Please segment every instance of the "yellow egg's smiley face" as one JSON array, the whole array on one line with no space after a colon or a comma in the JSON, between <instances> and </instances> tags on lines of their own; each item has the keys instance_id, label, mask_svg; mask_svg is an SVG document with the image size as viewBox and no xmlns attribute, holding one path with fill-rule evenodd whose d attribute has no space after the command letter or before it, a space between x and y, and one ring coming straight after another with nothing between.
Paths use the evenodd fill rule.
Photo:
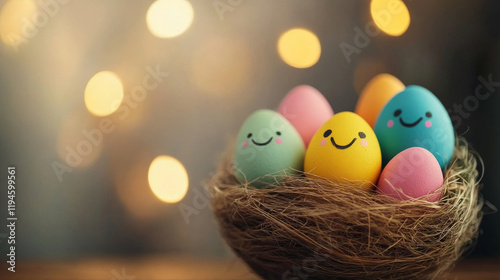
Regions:
<instances>
[{"instance_id":1,"label":"yellow egg's smiley face","mask_svg":"<svg viewBox=\"0 0 500 280\"><path fill-rule=\"evenodd\" d=\"M320 140L320 145L323 146L327 144L328 143L327 139L329 138L332 145L337 149L341 149L341 150L349 148L355 143L358 138L354 137L348 144L344 145L337 144L333 136L330 137L331 133L332 135L332 131L331 129L327 129L323 134L324 139ZM368 143L366 139L366 135L364 132L360 131L358 134L360 141L359 140L360 144L364 147L368 147Z\"/></svg>"},{"instance_id":2,"label":"yellow egg's smiley face","mask_svg":"<svg viewBox=\"0 0 500 280\"><path fill-rule=\"evenodd\" d=\"M369 124L362 118L358 115L351 112L342 112L335 115L322 126L313 137L308 148L306 153L304 166L305 172L309 173L308 176L319 176L339 182L350 182L368 187L373 186L376 182L380 173L382 161L379 143L375 134Z\"/></svg>"}]
</instances>

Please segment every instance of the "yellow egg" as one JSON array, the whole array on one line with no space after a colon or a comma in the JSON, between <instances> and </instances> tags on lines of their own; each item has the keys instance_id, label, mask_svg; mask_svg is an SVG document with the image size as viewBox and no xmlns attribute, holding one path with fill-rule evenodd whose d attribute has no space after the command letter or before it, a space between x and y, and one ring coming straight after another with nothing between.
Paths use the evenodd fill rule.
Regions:
<instances>
[{"instance_id":1,"label":"yellow egg","mask_svg":"<svg viewBox=\"0 0 500 280\"><path fill-rule=\"evenodd\" d=\"M353 183L357 185L363 186L369 189L375 185L380 174L382 161L380 146L376 136L369 124L357 114L350 112L342 112L335 115L331 118L316 132L311 141L306 152L304 167L307 177L322 177L336 182L347 183Z\"/></svg>"},{"instance_id":2,"label":"yellow egg","mask_svg":"<svg viewBox=\"0 0 500 280\"><path fill-rule=\"evenodd\" d=\"M355 112L367 121L369 125L373 128L378 116L384 107L393 96L405 89L405 85L397 78L389 74L383 73L377 75L371 79L363 89L357 103Z\"/></svg>"}]
</instances>

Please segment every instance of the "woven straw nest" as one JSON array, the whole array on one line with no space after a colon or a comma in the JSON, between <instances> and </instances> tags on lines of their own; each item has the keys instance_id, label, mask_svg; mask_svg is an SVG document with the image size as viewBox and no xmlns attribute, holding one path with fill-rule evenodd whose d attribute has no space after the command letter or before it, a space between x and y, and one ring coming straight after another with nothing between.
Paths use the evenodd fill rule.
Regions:
<instances>
[{"instance_id":1,"label":"woven straw nest","mask_svg":"<svg viewBox=\"0 0 500 280\"><path fill-rule=\"evenodd\" d=\"M469 149L465 140L458 137L454 155L446 171L442 197L437 203L419 200L401 201L348 185L303 177L285 177L284 182L271 188L259 189L239 183L234 177L231 150L223 158L215 175L209 182L208 186L212 194L212 208L218 221L222 235L228 244L257 274L266 279L435 279L445 274L464 253L474 245L482 215L482 201L479 196L477 157Z\"/></svg>"}]
</instances>

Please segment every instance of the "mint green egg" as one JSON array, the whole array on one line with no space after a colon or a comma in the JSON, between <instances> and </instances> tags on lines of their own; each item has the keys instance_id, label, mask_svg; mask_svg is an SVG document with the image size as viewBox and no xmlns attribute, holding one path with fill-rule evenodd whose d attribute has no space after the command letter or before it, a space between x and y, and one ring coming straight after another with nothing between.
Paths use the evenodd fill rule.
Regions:
<instances>
[{"instance_id":1,"label":"mint green egg","mask_svg":"<svg viewBox=\"0 0 500 280\"><path fill-rule=\"evenodd\" d=\"M282 178L274 176L291 175L297 174L297 170L302 171L305 152L305 147L300 135L288 120L278 113L270 110L258 110L247 118L238 133L236 147L233 160L235 176L240 183L250 182L253 186L261 188L269 184L275 184L280 182Z\"/></svg>"}]
</instances>

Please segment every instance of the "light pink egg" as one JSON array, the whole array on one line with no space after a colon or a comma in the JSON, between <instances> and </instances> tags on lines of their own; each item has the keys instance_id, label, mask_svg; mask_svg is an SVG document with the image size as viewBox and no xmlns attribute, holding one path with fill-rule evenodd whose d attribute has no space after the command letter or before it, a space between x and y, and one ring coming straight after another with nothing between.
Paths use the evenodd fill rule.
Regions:
<instances>
[{"instance_id":1,"label":"light pink egg","mask_svg":"<svg viewBox=\"0 0 500 280\"><path fill-rule=\"evenodd\" d=\"M432 194L443 185L443 176L440 165L432 153L425 149L420 147L413 147L402 151L389 161L380 175L377 188L379 192L401 200L406 200L414 198L420 198ZM439 200L441 196L441 190L434 195L427 197L428 201L433 202Z\"/></svg>"},{"instance_id":2,"label":"light pink egg","mask_svg":"<svg viewBox=\"0 0 500 280\"><path fill-rule=\"evenodd\" d=\"M327 100L318 90L311 86L307 85L301 85L292 89L281 102L278 108L278 112L281 114L294 126L301 136L306 146L307 146L315 133L323 124L333 116L334 112Z\"/></svg>"}]
</instances>

